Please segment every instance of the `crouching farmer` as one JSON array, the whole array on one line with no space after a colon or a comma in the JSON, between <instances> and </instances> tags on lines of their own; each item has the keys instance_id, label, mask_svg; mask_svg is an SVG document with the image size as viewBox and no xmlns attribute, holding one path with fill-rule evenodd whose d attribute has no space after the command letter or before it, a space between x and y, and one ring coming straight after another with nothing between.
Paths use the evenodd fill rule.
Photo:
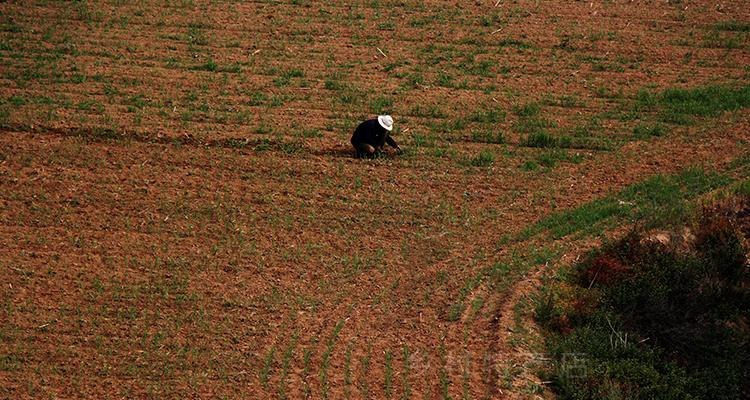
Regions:
<instances>
[{"instance_id":1,"label":"crouching farmer","mask_svg":"<svg viewBox=\"0 0 750 400\"><path fill-rule=\"evenodd\" d=\"M374 119L368 120L361 123L356 129L351 139L351 141L356 153L356 158L366 157L371 158L380 153L386 143L397 150L401 150L396 141L390 136L393 126L393 120L391 116L387 115L382 115Z\"/></svg>"}]
</instances>

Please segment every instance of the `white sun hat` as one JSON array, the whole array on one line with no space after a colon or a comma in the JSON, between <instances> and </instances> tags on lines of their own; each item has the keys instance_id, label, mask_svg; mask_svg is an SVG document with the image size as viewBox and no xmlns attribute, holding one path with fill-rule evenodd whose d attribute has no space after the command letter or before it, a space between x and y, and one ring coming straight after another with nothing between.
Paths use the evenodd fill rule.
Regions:
<instances>
[{"instance_id":1,"label":"white sun hat","mask_svg":"<svg viewBox=\"0 0 750 400\"><path fill-rule=\"evenodd\" d=\"M393 125L393 118L389 115L381 115L377 117L379 125L388 131L392 131Z\"/></svg>"}]
</instances>

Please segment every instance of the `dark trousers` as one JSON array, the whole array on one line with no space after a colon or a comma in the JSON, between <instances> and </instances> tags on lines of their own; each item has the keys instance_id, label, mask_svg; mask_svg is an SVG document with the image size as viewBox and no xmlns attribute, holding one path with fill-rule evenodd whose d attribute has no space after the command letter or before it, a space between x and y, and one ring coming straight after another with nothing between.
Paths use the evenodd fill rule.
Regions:
<instances>
[{"instance_id":1,"label":"dark trousers","mask_svg":"<svg viewBox=\"0 0 750 400\"><path fill-rule=\"evenodd\" d=\"M367 143L352 143L356 153L356 158L369 157L374 157L376 154L376 148L371 145Z\"/></svg>"}]
</instances>

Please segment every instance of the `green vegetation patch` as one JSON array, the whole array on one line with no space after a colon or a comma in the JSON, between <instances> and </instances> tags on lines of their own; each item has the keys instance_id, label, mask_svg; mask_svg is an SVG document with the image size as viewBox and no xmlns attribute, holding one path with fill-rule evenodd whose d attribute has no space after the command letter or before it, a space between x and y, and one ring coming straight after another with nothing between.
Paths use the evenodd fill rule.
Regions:
<instances>
[{"instance_id":1,"label":"green vegetation patch","mask_svg":"<svg viewBox=\"0 0 750 400\"><path fill-rule=\"evenodd\" d=\"M614 146L611 141L605 138L587 137L571 137L566 135L560 136L555 136L543 131L531 132L518 144L525 147L544 148L559 148L578 149L601 150L611 150Z\"/></svg>"},{"instance_id":2,"label":"green vegetation patch","mask_svg":"<svg viewBox=\"0 0 750 400\"><path fill-rule=\"evenodd\" d=\"M551 149L543 152L536 156L534 160L530 160L522 164L521 168L528 171L535 170L540 166L549 169L553 169L560 163L572 163L576 164L581 162L583 160L583 156L578 153L570 153L563 150L555 149Z\"/></svg>"},{"instance_id":3,"label":"green vegetation patch","mask_svg":"<svg viewBox=\"0 0 750 400\"><path fill-rule=\"evenodd\" d=\"M635 126L633 130L633 134L634 138L641 139L646 139L652 137L658 137L663 136L667 132L667 128L662 124L646 124L642 123Z\"/></svg>"},{"instance_id":4,"label":"green vegetation patch","mask_svg":"<svg viewBox=\"0 0 750 400\"><path fill-rule=\"evenodd\" d=\"M743 231L732 221L750 206L745 198L743 211L737 212L735 206L718 206L704 212L693 232L695 238L678 245L665 245L637 232L591 253L560 282L545 288L536 300L536 317L547 331L547 344L554 365L546 371L545 380L549 380L562 399L742 399L747 395L750 372L750 335L747 310L750 305L750 279L743 236L748 233L746 225Z\"/></svg>"},{"instance_id":5,"label":"green vegetation patch","mask_svg":"<svg viewBox=\"0 0 750 400\"><path fill-rule=\"evenodd\" d=\"M522 232L519 237L526 238L542 232L548 232L555 238L561 238L574 233L600 233L609 225L627 220L647 220L651 223L675 224L684 221L692 208L685 201L730 183L732 179L725 175L709 172L699 168L692 168L675 175L657 175L646 180L627 187L619 192L586 204L580 207L547 216Z\"/></svg>"},{"instance_id":6,"label":"green vegetation patch","mask_svg":"<svg viewBox=\"0 0 750 400\"><path fill-rule=\"evenodd\" d=\"M737 88L733 88L726 86L707 86L690 89L668 89L660 93L655 93L644 90L640 91L637 96L637 109L655 110L659 112L660 118L665 122L683 125L694 123L693 117L716 117L727 111L735 111L750 106L750 85Z\"/></svg>"},{"instance_id":7,"label":"green vegetation patch","mask_svg":"<svg viewBox=\"0 0 750 400\"><path fill-rule=\"evenodd\" d=\"M750 32L750 23L745 22L733 21L726 21L715 24L715 29L720 31L739 32Z\"/></svg>"},{"instance_id":8,"label":"green vegetation patch","mask_svg":"<svg viewBox=\"0 0 750 400\"><path fill-rule=\"evenodd\" d=\"M459 163L465 166L482 167L489 167L494 163L495 159L495 155L492 151L486 150L482 150L477 154L471 157L462 158Z\"/></svg>"},{"instance_id":9,"label":"green vegetation patch","mask_svg":"<svg viewBox=\"0 0 750 400\"><path fill-rule=\"evenodd\" d=\"M505 142L505 138L503 132L490 130L478 130L472 132L472 142L483 143L501 144Z\"/></svg>"}]
</instances>

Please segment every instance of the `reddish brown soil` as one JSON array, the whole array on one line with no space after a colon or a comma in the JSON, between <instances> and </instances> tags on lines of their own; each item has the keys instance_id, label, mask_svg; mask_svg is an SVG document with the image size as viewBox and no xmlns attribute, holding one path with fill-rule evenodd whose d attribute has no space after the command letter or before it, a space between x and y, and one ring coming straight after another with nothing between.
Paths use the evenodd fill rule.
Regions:
<instances>
[{"instance_id":1,"label":"reddish brown soil","mask_svg":"<svg viewBox=\"0 0 750 400\"><path fill-rule=\"evenodd\" d=\"M717 21L750 21L744 2L672 4L664 2L607 3L531 2L368 2L315 4L306 2L124 2L0 2L0 264L0 397L7 398L346 398L525 397L524 392L501 392L495 368L511 350L502 333L515 300L532 287L512 273L521 284L498 292L480 284L465 294L466 309L456 319L449 313L469 281L486 268L549 243L501 244L504 235L515 233L552 211L574 207L657 173L670 173L695 163L722 170L746 148L750 118L743 112L728 113L647 141L631 141L633 121L601 116L606 112L625 112L637 90L721 83L748 84L750 59L746 34L719 32L739 37L739 48L716 48L705 45ZM603 125L597 134L618 143L614 151L580 150L584 161L529 172L519 168L542 151L518 146L513 106L541 101L543 114L560 134L599 116ZM371 115L381 95L389 99L406 155L369 161L353 160L348 150L348 135L359 120ZM507 144L476 144L471 133L487 129L504 132ZM466 167L461 160L485 149L496 154L492 167ZM485 76L459 64L471 53L493 62ZM490 107L508 115L489 127L469 117ZM441 132L440 125L465 117L470 121L462 128ZM563 95L576 97L574 105L552 105ZM455 88L439 86L442 74L452 75ZM294 69L304 72L284 83L282 73ZM195 70L212 59L218 71Z\"/></svg>"}]
</instances>

